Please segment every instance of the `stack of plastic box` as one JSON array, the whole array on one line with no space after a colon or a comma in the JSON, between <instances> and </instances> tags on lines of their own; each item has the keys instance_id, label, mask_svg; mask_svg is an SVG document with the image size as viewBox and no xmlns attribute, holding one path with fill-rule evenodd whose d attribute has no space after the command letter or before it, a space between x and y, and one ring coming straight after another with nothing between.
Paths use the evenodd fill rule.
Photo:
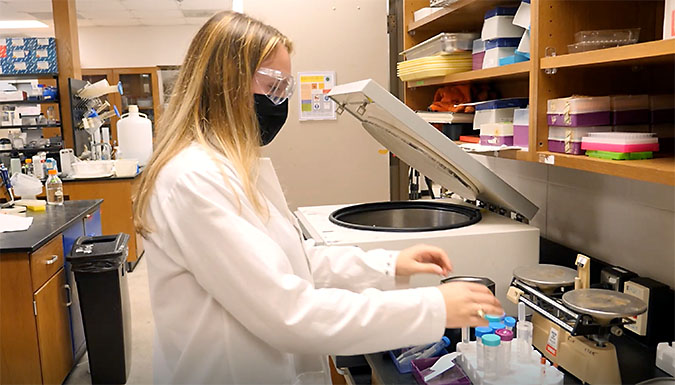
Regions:
<instances>
[{"instance_id":1,"label":"stack of plastic box","mask_svg":"<svg viewBox=\"0 0 675 385\"><path fill-rule=\"evenodd\" d=\"M481 35L481 39L485 41L485 54L482 68L490 68L515 62L528 60L525 56L517 57L515 52L519 45L524 32L524 28L514 24L514 18L519 8L511 7L498 7L487 12L486 13Z\"/></svg>"},{"instance_id":2,"label":"stack of plastic box","mask_svg":"<svg viewBox=\"0 0 675 385\"><path fill-rule=\"evenodd\" d=\"M598 158L616 160L636 160L653 158L653 152L659 151L659 144L658 139L655 134L651 133L617 132L601 132L599 133L591 133L582 139L582 149L586 151L586 155Z\"/></svg>"},{"instance_id":3,"label":"stack of plastic box","mask_svg":"<svg viewBox=\"0 0 675 385\"><path fill-rule=\"evenodd\" d=\"M474 119L474 129L480 129L480 143L483 145L491 145L498 146L505 145L510 146L514 144L514 112L518 109L527 107L528 103L528 98L510 98L483 102L475 105L476 111Z\"/></svg>"},{"instance_id":4,"label":"stack of plastic box","mask_svg":"<svg viewBox=\"0 0 675 385\"><path fill-rule=\"evenodd\" d=\"M550 99L547 103L547 120L549 125L548 142L549 151L577 155L583 155L584 151L581 147L582 138L593 132L612 132L611 124L610 97L593 97L573 96L568 98Z\"/></svg>"},{"instance_id":5,"label":"stack of plastic box","mask_svg":"<svg viewBox=\"0 0 675 385\"><path fill-rule=\"evenodd\" d=\"M0 74L28 74L57 73L57 66L55 38L0 38Z\"/></svg>"},{"instance_id":6,"label":"stack of plastic box","mask_svg":"<svg viewBox=\"0 0 675 385\"><path fill-rule=\"evenodd\" d=\"M473 41L477 36L477 34L467 33L441 33L401 53L405 60L397 64L397 74L402 81L410 81L433 77L443 76L454 73L470 71L472 68L472 55L471 53Z\"/></svg>"}]
</instances>

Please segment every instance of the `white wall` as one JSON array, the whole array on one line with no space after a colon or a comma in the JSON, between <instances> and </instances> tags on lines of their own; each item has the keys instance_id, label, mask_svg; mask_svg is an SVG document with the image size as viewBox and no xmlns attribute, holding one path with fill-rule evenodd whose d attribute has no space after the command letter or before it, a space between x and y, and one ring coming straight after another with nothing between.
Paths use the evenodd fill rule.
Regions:
<instances>
[{"instance_id":1,"label":"white wall","mask_svg":"<svg viewBox=\"0 0 675 385\"><path fill-rule=\"evenodd\" d=\"M199 25L175 25L173 26L138 26L116 27L82 27L78 28L79 36L81 68L140 67L162 65L177 65L181 64L190 42L200 27Z\"/></svg>"},{"instance_id":2,"label":"white wall","mask_svg":"<svg viewBox=\"0 0 675 385\"><path fill-rule=\"evenodd\" d=\"M291 208L299 206L364 202L389 199L389 177L388 154L377 153L383 147L369 136L354 118L345 113L335 121L298 122L298 100L297 93L290 101L288 121L279 135L263 152L273 160ZM386 32L386 0L334 0L324 1L291 0L277 1L244 0L244 12L274 26L294 41L294 51L292 58L293 72L330 70L335 71L338 84L370 78L388 88L388 36Z\"/></svg>"},{"instance_id":3,"label":"white wall","mask_svg":"<svg viewBox=\"0 0 675 385\"><path fill-rule=\"evenodd\" d=\"M664 283L675 289L675 187L644 182L547 165L481 156L474 156L540 207L540 211L530 223L541 229L541 235L551 240Z\"/></svg>"}]
</instances>

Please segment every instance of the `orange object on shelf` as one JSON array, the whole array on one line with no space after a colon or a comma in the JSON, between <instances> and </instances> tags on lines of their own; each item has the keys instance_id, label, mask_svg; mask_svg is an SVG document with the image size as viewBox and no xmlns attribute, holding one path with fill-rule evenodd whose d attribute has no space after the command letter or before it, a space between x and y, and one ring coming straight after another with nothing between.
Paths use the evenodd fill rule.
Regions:
<instances>
[{"instance_id":1,"label":"orange object on shelf","mask_svg":"<svg viewBox=\"0 0 675 385\"><path fill-rule=\"evenodd\" d=\"M478 136L460 136L459 139L460 142L473 143L479 143L480 141L480 137Z\"/></svg>"}]
</instances>

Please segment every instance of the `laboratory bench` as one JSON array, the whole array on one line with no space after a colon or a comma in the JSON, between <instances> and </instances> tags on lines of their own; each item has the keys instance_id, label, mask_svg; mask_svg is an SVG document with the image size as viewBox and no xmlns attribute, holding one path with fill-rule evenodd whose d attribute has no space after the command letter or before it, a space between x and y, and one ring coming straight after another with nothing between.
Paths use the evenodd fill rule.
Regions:
<instances>
[{"instance_id":1,"label":"laboratory bench","mask_svg":"<svg viewBox=\"0 0 675 385\"><path fill-rule=\"evenodd\" d=\"M376 384L401 385L418 384L411 373L403 374L399 373L388 352L378 352L361 356L333 357L334 366L339 369L333 372L334 383L339 384L340 379L336 382L336 373L345 373L349 378L343 383L360 384ZM610 340L616 347L623 383L635 384L648 379L662 377L670 377L668 374L655 366L656 346L649 347L627 332L623 337L610 336ZM544 238L540 238L540 263L556 264L573 267L576 256L579 252L568 248ZM606 264L594 258L591 267L591 281L599 282L600 271ZM459 331L447 329L445 335L451 339L453 347L460 337ZM582 382L561 368L565 375L564 384L581 384Z\"/></svg>"},{"instance_id":2,"label":"laboratory bench","mask_svg":"<svg viewBox=\"0 0 675 385\"><path fill-rule=\"evenodd\" d=\"M76 289L69 266L64 260L76 239L84 235L101 235L101 222L100 209L103 200L66 201L63 206L47 206L44 212L27 212L27 216L34 218L29 230L18 232L0 233L0 324L0 383L60 384L85 350L84 336Z\"/></svg>"}]
</instances>

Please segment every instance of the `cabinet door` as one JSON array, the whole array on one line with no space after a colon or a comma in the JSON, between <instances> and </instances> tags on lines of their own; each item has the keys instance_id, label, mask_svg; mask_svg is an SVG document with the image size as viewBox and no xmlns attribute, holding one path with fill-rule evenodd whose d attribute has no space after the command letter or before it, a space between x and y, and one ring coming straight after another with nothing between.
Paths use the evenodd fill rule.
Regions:
<instances>
[{"instance_id":1,"label":"cabinet door","mask_svg":"<svg viewBox=\"0 0 675 385\"><path fill-rule=\"evenodd\" d=\"M102 228L101 215L100 210L97 210L85 216L84 221L85 235L89 236L93 236L102 235Z\"/></svg>"},{"instance_id":2,"label":"cabinet door","mask_svg":"<svg viewBox=\"0 0 675 385\"><path fill-rule=\"evenodd\" d=\"M115 69L114 72L123 85L124 93L121 97L121 111L128 112L128 105L137 105L140 112L146 114L153 123L153 129L158 116L159 102L159 86L156 67L148 67L146 68L131 68Z\"/></svg>"},{"instance_id":3,"label":"cabinet door","mask_svg":"<svg viewBox=\"0 0 675 385\"><path fill-rule=\"evenodd\" d=\"M66 292L65 271L62 269L48 281L45 285L35 292L34 299L37 311L36 322L38 335L40 358L44 384L61 384L72 367L73 361L69 315Z\"/></svg>"}]
</instances>

